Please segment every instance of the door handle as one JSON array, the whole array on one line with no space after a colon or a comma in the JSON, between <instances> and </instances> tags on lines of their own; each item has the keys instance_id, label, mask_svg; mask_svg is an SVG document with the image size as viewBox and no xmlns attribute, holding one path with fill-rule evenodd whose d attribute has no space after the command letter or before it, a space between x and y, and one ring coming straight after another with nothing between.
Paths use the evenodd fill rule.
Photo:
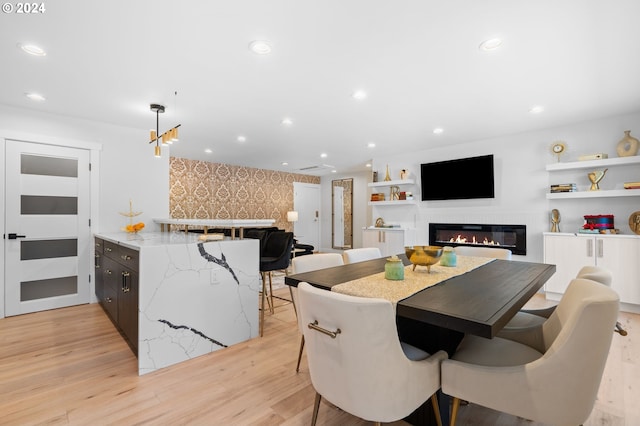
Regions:
<instances>
[{"instance_id":1,"label":"door handle","mask_svg":"<svg viewBox=\"0 0 640 426\"><path fill-rule=\"evenodd\" d=\"M13 239L22 238L26 238L26 235L18 235L15 233L9 233L8 235L8 239L13 240Z\"/></svg>"}]
</instances>

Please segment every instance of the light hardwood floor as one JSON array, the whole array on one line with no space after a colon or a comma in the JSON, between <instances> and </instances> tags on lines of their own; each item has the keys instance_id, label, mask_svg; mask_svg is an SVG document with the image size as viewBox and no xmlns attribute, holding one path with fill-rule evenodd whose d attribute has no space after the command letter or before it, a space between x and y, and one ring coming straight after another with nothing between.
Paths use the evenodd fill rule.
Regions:
<instances>
[{"instance_id":1,"label":"light hardwood floor","mask_svg":"<svg viewBox=\"0 0 640 426\"><path fill-rule=\"evenodd\" d=\"M295 373L299 337L292 305L279 306L274 315L266 315L265 336L143 376L138 376L136 358L98 305L92 304L0 319L0 425L97 425L107 424L128 425L310 425L314 393L304 359L300 373ZM621 313L620 320L629 333L625 338L615 333L606 371L594 411L585 426L606 425L640 425L640 346L637 335L640 331L640 316ZM458 425L540 425L471 404L461 408ZM367 423L325 403L320 406L319 425L361 425ZM546 303L537 295L531 306ZM287 296L288 290L277 290Z\"/></svg>"}]
</instances>

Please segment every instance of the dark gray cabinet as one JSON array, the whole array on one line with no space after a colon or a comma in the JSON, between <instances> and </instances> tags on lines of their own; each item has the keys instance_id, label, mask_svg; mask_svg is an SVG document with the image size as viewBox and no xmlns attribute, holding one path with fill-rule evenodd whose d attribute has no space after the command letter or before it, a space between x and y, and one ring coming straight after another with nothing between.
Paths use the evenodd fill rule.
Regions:
<instances>
[{"instance_id":1,"label":"dark gray cabinet","mask_svg":"<svg viewBox=\"0 0 640 426\"><path fill-rule=\"evenodd\" d=\"M138 312L139 262L138 251L104 240L96 238L96 295L102 307L125 338L135 354L137 355L138 333ZM99 246L102 251L98 253Z\"/></svg>"}]
</instances>

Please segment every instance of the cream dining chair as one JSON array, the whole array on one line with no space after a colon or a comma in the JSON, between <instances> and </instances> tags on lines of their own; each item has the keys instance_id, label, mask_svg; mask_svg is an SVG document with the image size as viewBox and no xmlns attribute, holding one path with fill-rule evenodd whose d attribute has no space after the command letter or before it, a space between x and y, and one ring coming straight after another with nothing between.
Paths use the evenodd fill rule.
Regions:
<instances>
[{"instance_id":1,"label":"cream dining chair","mask_svg":"<svg viewBox=\"0 0 640 426\"><path fill-rule=\"evenodd\" d=\"M544 324L539 339L530 346L498 337L488 339L470 335L465 336L452 358L442 362L442 392L454 397L450 424L455 425L460 399L533 421L557 425L580 425L588 418L593 408L605 366L613 334L611 330L616 321L619 307L619 297L611 288L591 280L583 279L573 279L555 310Z\"/></svg>"},{"instance_id":2,"label":"cream dining chair","mask_svg":"<svg viewBox=\"0 0 640 426\"><path fill-rule=\"evenodd\" d=\"M532 339L537 339L536 335L540 335L542 325L558 306L554 305L546 308L534 309L522 309L509 321L496 336L527 344ZM581 268L575 278L582 278L591 280L610 287L612 280L612 275L611 271L603 267L587 265ZM624 336L628 334L619 322L616 322L614 330Z\"/></svg>"},{"instance_id":3,"label":"cream dining chair","mask_svg":"<svg viewBox=\"0 0 640 426\"><path fill-rule=\"evenodd\" d=\"M292 260L291 265L292 274L302 273L322 269L344 265L343 258L339 253L316 253L316 254L298 257L294 257ZM289 288L298 322L298 327L301 333L301 338L297 363L296 368L296 372L299 372L300 365L305 343L304 335L302 333L302 326L300 322L300 316L297 308L298 304L297 297L297 289L289 285Z\"/></svg>"},{"instance_id":4,"label":"cream dining chair","mask_svg":"<svg viewBox=\"0 0 640 426\"><path fill-rule=\"evenodd\" d=\"M357 297L319 289L303 281L298 287L299 307L307 349L307 355L311 380L316 393L311 425L316 425L320 403L323 398L343 410L362 419L376 423L397 421L409 415L430 398L439 426L441 421L435 392L440 388L440 363L447 358L446 352L439 351L432 355L399 341L397 332L393 304L385 299Z\"/></svg>"},{"instance_id":5,"label":"cream dining chair","mask_svg":"<svg viewBox=\"0 0 640 426\"><path fill-rule=\"evenodd\" d=\"M344 250L343 255L344 263L346 264L360 262L373 259L381 258L382 256L380 249L376 247L368 247L364 248L359 248Z\"/></svg>"}]
</instances>

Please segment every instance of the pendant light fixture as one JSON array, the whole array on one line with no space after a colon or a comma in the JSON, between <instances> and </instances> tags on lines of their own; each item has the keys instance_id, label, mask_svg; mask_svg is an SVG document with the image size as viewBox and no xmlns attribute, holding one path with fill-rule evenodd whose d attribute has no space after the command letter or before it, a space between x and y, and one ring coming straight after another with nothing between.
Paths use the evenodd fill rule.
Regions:
<instances>
[{"instance_id":1,"label":"pendant light fixture","mask_svg":"<svg viewBox=\"0 0 640 426\"><path fill-rule=\"evenodd\" d=\"M159 128L159 114L165 112L165 106L158 104L150 104L151 111L156 113L156 129L150 131L150 144L156 142L155 151L155 157L161 157L161 148L160 144L165 145L171 144L178 141L178 129L181 125L179 124L161 134L160 135Z\"/></svg>"}]
</instances>

